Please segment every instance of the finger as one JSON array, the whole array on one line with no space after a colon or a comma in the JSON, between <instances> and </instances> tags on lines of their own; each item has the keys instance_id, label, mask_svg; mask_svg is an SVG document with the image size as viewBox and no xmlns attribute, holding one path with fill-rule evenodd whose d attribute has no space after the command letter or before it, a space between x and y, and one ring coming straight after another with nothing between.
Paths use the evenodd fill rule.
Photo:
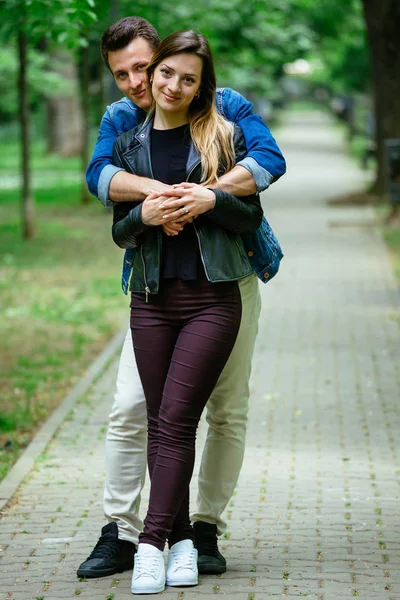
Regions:
<instances>
[{"instance_id":1,"label":"finger","mask_svg":"<svg viewBox=\"0 0 400 600\"><path fill-rule=\"evenodd\" d=\"M154 197L153 200L161 206L164 201L168 199L166 197L163 192L163 194L160 194Z\"/></svg>"},{"instance_id":2,"label":"finger","mask_svg":"<svg viewBox=\"0 0 400 600\"><path fill-rule=\"evenodd\" d=\"M168 230L174 230L178 232L182 230L183 228L184 227L180 224L176 222L170 222L164 224L167 229L168 227Z\"/></svg>"},{"instance_id":3,"label":"finger","mask_svg":"<svg viewBox=\"0 0 400 600\"><path fill-rule=\"evenodd\" d=\"M184 227L181 227L178 229L169 228L164 226L163 229L163 230L166 234L171 236L174 235L178 235L183 228Z\"/></svg>"},{"instance_id":4,"label":"finger","mask_svg":"<svg viewBox=\"0 0 400 600\"><path fill-rule=\"evenodd\" d=\"M163 216L164 219L171 215L175 215L176 219L180 219L183 217L188 217L188 215L192 216L188 207L184 206L183 206L172 212Z\"/></svg>"},{"instance_id":5,"label":"finger","mask_svg":"<svg viewBox=\"0 0 400 600\"><path fill-rule=\"evenodd\" d=\"M162 206L164 208L173 209L173 210L181 208L185 206L192 199L188 198L184 199L185 198L181 198L177 199L166 199Z\"/></svg>"},{"instance_id":6,"label":"finger","mask_svg":"<svg viewBox=\"0 0 400 600\"><path fill-rule=\"evenodd\" d=\"M168 231L169 234L173 234L171 233L177 234L181 231L183 230L184 224L180 224L175 222L171 222L169 223L163 223L162 228L163 226L163 230Z\"/></svg>"},{"instance_id":7,"label":"finger","mask_svg":"<svg viewBox=\"0 0 400 600\"><path fill-rule=\"evenodd\" d=\"M177 222L172 222L168 224L170 225L169 226L176 229L177 231L181 231L183 228L183 226Z\"/></svg>"},{"instance_id":8,"label":"finger","mask_svg":"<svg viewBox=\"0 0 400 600\"><path fill-rule=\"evenodd\" d=\"M166 198L174 198L180 197L187 192L186 191L186 190L182 188L181 190L177 189L174 189L168 190L163 193Z\"/></svg>"},{"instance_id":9,"label":"finger","mask_svg":"<svg viewBox=\"0 0 400 600\"><path fill-rule=\"evenodd\" d=\"M179 184L174 184L173 187L175 189L181 188L184 189L188 189L196 186L194 185L197 185L191 182L183 182Z\"/></svg>"},{"instance_id":10,"label":"finger","mask_svg":"<svg viewBox=\"0 0 400 600\"><path fill-rule=\"evenodd\" d=\"M185 214L186 217L185 213L183 213L181 209L162 215L162 222L169 222L174 221L178 222Z\"/></svg>"},{"instance_id":11,"label":"finger","mask_svg":"<svg viewBox=\"0 0 400 600\"><path fill-rule=\"evenodd\" d=\"M153 192L147 196L146 197L144 201L153 200L159 196L159 193L157 192Z\"/></svg>"},{"instance_id":12,"label":"finger","mask_svg":"<svg viewBox=\"0 0 400 600\"><path fill-rule=\"evenodd\" d=\"M163 228L162 228L164 233L169 236L176 235L176 234L175 230L169 229L167 227L163 226Z\"/></svg>"},{"instance_id":13,"label":"finger","mask_svg":"<svg viewBox=\"0 0 400 600\"><path fill-rule=\"evenodd\" d=\"M178 218L176 222L179 224L183 225L190 222L194 222L193 221L194 218L191 216L187 217Z\"/></svg>"}]
</instances>

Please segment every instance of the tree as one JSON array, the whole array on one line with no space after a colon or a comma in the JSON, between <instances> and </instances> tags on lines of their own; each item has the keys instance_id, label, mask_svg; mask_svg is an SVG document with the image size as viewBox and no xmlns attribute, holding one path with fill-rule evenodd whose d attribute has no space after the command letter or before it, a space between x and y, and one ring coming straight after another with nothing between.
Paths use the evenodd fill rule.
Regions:
<instances>
[{"instance_id":1,"label":"tree","mask_svg":"<svg viewBox=\"0 0 400 600\"><path fill-rule=\"evenodd\" d=\"M21 135L21 169L22 191L21 189L23 235L27 240L34 236L34 203L31 186L30 149L29 133L30 129L29 92L27 82L27 74L29 70L28 50L29 44L36 43L43 38L56 40L72 47L81 44L80 30L90 22L96 19L96 15L90 9L94 7L94 0L3 0L3 6L8 19L3 19L0 24L0 39L6 41L17 40L19 63L19 81L18 86L20 103L19 116Z\"/></svg>"},{"instance_id":2,"label":"tree","mask_svg":"<svg viewBox=\"0 0 400 600\"><path fill-rule=\"evenodd\" d=\"M398 0L363 0L363 4L369 44L372 67L373 91L375 107L378 166L377 176L373 189L379 195L383 195L386 190L385 163L385 153L384 140L388 138L400 138L400 45L399 41L400 23L400 4ZM398 205L396 210L392 211L392 218L399 217L400 209Z\"/></svg>"},{"instance_id":3,"label":"tree","mask_svg":"<svg viewBox=\"0 0 400 600\"><path fill-rule=\"evenodd\" d=\"M79 96L78 71L74 55L71 51L64 48L58 48L53 44L47 49L49 61L52 72L57 74L66 84L64 89L46 95L47 115L47 132L48 151L57 153L66 157L78 154L82 151L83 116Z\"/></svg>"},{"instance_id":4,"label":"tree","mask_svg":"<svg viewBox=\"0 0 400 600\"><path fill-rule=\"evenodd\" d=\"M399 0L338 0L334 3L329 0L321 0L317 3L313 0L294 0L298 10L298 16L316 33L316 45L320 48L331 79L342 91L367 90L371 92L374 108L377 149L377 169L375 181L370 191L376 196L383 198L387 192L386 183L385 138L400 138L400 105L398 101L400 94L400 4ZM393 214L399 215L400 207Z\"/></svg>"},{"instance_id":5,"label":"tree","mask_svg":"<svg viewBox=\"0 0 400 600\"><path fill-rule=\"evenodd\" d=\"M30 141L30 125L28 99L27 84L27 38L22 26L18 34L19 75L18 85L20 102L19 105L21 136L21 154L22 176L22 211L23 237L27 239L31 239L34 233L33 218L34 207L33 202L30 163L29 151Z\"/></svg>"}]
</instances>

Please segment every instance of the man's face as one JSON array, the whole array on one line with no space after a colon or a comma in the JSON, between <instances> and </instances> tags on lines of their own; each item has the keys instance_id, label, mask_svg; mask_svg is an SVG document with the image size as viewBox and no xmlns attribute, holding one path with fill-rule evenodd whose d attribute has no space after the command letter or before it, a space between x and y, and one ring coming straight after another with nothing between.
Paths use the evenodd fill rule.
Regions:
<instances>
[{"instance_id":1,"label":"man's face","mask_svg":"<svg viewBox=\"0 0 400 600\"><path fill-rule=\"evenodd\" d=\"M148 81L146 68L150 61L154 52L152 47L143 37L137 37L125 47L119 50L108 53L108 62L116 83L121 92L131 100L136 105L145 111L149 110L152 103L152 96Z\"/></svg>"}]
</instances>

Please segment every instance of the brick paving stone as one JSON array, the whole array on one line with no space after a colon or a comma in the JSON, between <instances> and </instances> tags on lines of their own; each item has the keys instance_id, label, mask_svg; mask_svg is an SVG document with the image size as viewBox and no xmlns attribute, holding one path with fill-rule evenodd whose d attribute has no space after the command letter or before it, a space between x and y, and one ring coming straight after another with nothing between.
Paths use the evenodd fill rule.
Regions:
<instances>
[{"instance_id":1,"label":"brick paving stone","mask_svg":"<svg viewBox=\"0 0 400 600\"><path fill-rule=\"evenodd\" d=\"M228 572L218 577L200 577L199 587L182 589L167 588L160 596L164 600L209 600L222 596L234 600L254 600L308 598L312 600L339 600L357 596L365 600L398 600L400 596L400 517L399 412L400 364L399 292L396 287L380 232L367 226L375 216L371 208L332 208L325 199L359 188L366 176L346 157L339 135L325 115L289 113L279 139L288 160L288 174L263 196L264 210L280 238L285 254L280 275L272 283L261 288L263 307L253 367L246 455L238 486L226 512L228 528L219 545L228 559ZM132 573L79 582L75 570L90 552L103 526L104 441L117 371L117 357L91 389L76 404L3 513L0 525L0 600L73 599L79 597L92 600L129 600ZM202 421L196 446L201 449L207 428ZM195 498L198 462L190 489ZM142 514L148 499L148 481L143 494Z\"/></svg>"}]
</instances>

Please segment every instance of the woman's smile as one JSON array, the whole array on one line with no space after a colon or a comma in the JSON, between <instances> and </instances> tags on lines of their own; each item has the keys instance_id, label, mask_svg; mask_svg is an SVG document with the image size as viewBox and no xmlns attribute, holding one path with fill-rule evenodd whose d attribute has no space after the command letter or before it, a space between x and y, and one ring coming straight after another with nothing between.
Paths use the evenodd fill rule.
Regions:
<instances>
[{"instance_id":1,"label":"woman's smile","mask_svg":"<svg viewBox=\"0 0 400 600\"><path fill-rule=\"evenodd\" d=\"M189 53L180 53L169 56L155 68L153 77L152 88L153 97L156 104L156 119L162 115L164 117L173 118L175 124L176 119L187 119L190 105L194 99L198 95L201 81L203 64L202 59L195 54Z\"/></svg>"},{"instance_id":2,"label":"woman's smile","mask_svg":"<svg viewBox=\"0 0 400 600\"><path fill-rule=\"evenodd\" d=\"M179 100L180 98L176 96L173 96L165 92L162 92L166 99L169 101L173 102Z\"/></svg>"}]
</instances>

